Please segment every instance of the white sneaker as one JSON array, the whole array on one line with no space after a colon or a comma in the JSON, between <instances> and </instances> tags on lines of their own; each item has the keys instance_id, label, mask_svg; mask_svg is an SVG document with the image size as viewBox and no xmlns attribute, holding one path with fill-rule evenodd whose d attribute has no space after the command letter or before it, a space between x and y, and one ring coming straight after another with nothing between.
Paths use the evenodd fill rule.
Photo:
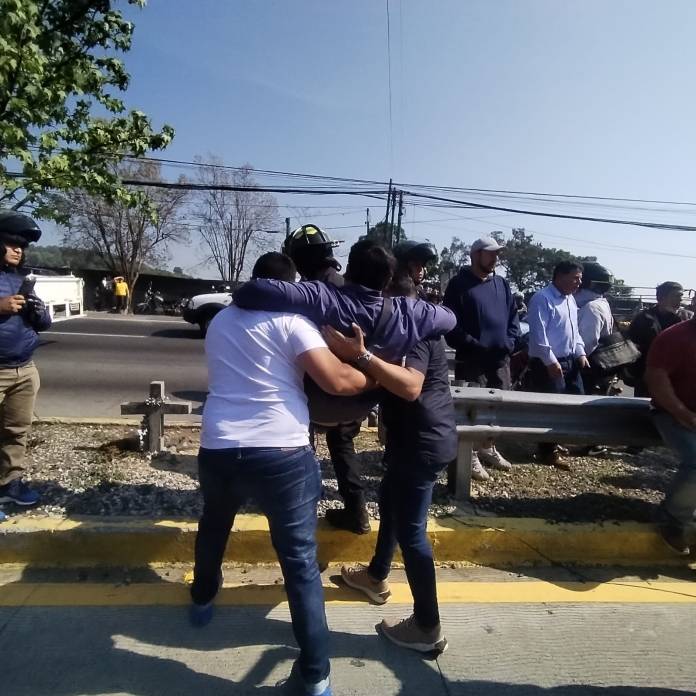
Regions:
<instances>
[{"instance_id":1,"label":"white sneaker","mask_svg":"<svg viewBox=\"0 0 696 696\"><path fill-rule=\"evenodd\" d=\"M480 448L478 451L479 458L488 466L504 471L510 471L512 468L512 464L501 455L494 445L490 448Z\"/></svg>"},{"instance_id":2,"label":"white sneaker","mask_svg":"<svg viewBox=\"0 0 696 696\"><path fill-rule=\"evenodd\" d=\"M491 477L481 463L481 462L476 451L472 451L472 479L478 481L485 481L490 480Z\"/></svg>"}]
</instances>

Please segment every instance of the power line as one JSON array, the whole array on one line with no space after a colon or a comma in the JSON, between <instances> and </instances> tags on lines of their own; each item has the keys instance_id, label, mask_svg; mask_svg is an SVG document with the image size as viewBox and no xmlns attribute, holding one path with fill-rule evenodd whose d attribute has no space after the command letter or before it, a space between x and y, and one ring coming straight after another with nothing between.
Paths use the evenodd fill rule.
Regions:
<instances>
[{"instance_id":1,"label":"power line","mask_svg":"<svg viewBox=\"0 0 696 696\"><path fill-rule=\"evenodd\" d=\"M453 199L415 192L403 191L406 195L458 204L460 207L487 210L493 210L532 216L577 220L591 222L600 222L610 224L620 224L638 226L656 229L683 231L696 231L696 227L691 226L628 220L573 215L509 208Z\"/></svg>"},{"instance_id":2,"label":"power line","mask_svg":"<svg viewBox=\"0 0 696 696\"><path fill-rule=\"evenodd\" d=\"M657 204L658 205L676 205L696 207L696 202L605 196L591 196L579 194L555 193L482 188L445 186L411 183L395 182L394 186L399 187L437 191L460 192L482 194L496 194L527 197L532 196L538 196L547 199L559 198L591 201L602 201ZM132 162L152 162L170 165L177 165L191 167L204 167L242 172L247 171L255 175L272 176L279 176L365 185L387 185L386 181L293 172L240 167L218 163L196 162L188 160L181 160L151 157L125 157L120 153L103 153L105 157L117 157ZM29 146L29 149L39 150L38 146ZM13 176L22 177L21 173Z\"/></svg>"},{"instance_id":3,"label":"power line","mask_svg":"<svg viewBox=\"0 0 696 696\"><path fill-rule=\"evenodd\" d=\"M390 152L390 169L393 170L393 161L394 157L393 146L393 128L392 105L392 90L391 67L391 43L390 20L390 0L386 0L387 30L387 46L388 68L388 100L389 122Z\"/></svg>"},{"instance_id":4,"label":"power line","mask_svg":"<svg viewBox=\"0 0 696 696\"><path fill-rule=\"evenodd\" d=\"M376 197L381 200L390 193L386 190L367 190L359 188L349 189L331 188L260 186L242 186L223 184L200 184L181 182L146 181L141 179L124 179L122 183L129 186L197 191L236 191L315 195L346 195ZM459 208L499 211L516 214L551 218L636 226L654 229L681 231L696 231L696 227L692 226L644 221L567 214L489 205L472 201L450 198L412 191L402 191L407 195L416 198L454 204ZM8 173L11 177L24 178L21 173Z\"/></svg>"}]
</instances>

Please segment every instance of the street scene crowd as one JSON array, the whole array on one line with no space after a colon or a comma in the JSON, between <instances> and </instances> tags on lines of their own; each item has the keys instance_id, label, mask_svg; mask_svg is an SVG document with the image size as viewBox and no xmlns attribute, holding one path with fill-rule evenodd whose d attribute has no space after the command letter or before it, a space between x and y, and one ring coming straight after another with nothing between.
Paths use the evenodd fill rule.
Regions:
<instances>
[{"instance_id":1,"label":"street scene crowd","mask_svg":"<svg viewBox=\"0 0 696 696\"><path fill-rule=\"evenodd\" d=\"M359 535L371 531L355 440L364 419L378 407L385 468L379 489L379 529L372 561L366 566L344 566L340 572L345 583L381 605L391 596L388 579L396 548L400 548L413 600L413 614L400 621L382 620L379 631L395 644L424 653L439 653L448 647L440 622L434 556L425 528L436 478L457 458L458 441L446 346L455 350L454 378L459 386L560 394L612 395L620 377L639 397L651 397L654 421L666 444L677 452L682 462L655 520L662 538L676 554L690 554L687 533L696 508L696 317L684 304L684 285L668 279L656 288L656 306L639 311L622 331L616 324L606 297L612 286L612 274L598 263L559 262L549 285L529 298L522 297L496 269L505 247L490 236L473 241L469 261L448 283L441 304L429 301L423 283L436 252L430 244L406 241L390 249L369 238L352 245L345 273L333 255L333 241L318 225L304 224L287 237L282 252L268 252L257 258L250 280L235 290L233 303L218 313L208 328L205 346L209 384L202 422L198 468L204 507L198 528L190 620L201 627L212 621L215 598L222 584L222 559L238 509L252 499L268 519L271 537L283 572L295 637L301 650L296 670L307 694L330 694L330 646L316 546L317 504L322 494L321 474L313 445L317 432L325 435L344 506L326 511L331 526ZM39 332L51 327L51 316L22 271L25 250L42 235L34 219L12 211L0 211L0 253L5 254L0 275L0 502L32 507L40 496L23 478L27 442L40 378L32 360ZM471 477L486 482L492 469L508 471L513 467L491 439L476 444ZM540 442L538 463L567 470L563 448L552 442ZM114 278L113 293L120 312L129 291L122 278ZM603 450L600 441L590 451Z\"/></svg>"}]
</instances>

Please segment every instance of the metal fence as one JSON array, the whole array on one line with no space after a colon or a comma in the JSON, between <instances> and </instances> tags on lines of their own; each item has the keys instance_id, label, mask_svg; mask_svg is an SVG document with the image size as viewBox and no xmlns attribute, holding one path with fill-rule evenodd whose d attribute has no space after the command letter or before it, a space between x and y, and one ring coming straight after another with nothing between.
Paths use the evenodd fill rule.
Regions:
<instances>
[{"instance_id":1,"label":"metal fence","mask_svg":"<svg viewBox=\"0 0 696 696\"><path fill-rule=\"evenodd\" d=\"M452 386L451 390L455 406L455 414L459 439L459 449L456 467L449 472L451 489L457 498L468 498L470 494L472 444L489 439L510 439L519 441L637 446L656 446L662 441L651 419L649 400L640 398L547 394Z\"/></svg>"}]
</instances>

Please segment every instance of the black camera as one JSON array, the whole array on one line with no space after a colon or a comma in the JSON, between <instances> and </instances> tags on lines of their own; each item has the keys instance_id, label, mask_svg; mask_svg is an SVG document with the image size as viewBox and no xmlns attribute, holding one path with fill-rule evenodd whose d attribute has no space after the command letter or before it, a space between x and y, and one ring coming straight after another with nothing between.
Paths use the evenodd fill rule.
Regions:
<instances>
[{"instance_id":1,"label":"black camera","mask_svg":"<svg viewBox=\"0 0 696 696\"><path fill-rule=\"evenodd\" d=\"M24 296L26 302L22 309L21 314L30 322L45 306L42 300L35 295L34 290L36 279L27 275L24 279L17 293Z\"/></svg>"}]
</instances>

